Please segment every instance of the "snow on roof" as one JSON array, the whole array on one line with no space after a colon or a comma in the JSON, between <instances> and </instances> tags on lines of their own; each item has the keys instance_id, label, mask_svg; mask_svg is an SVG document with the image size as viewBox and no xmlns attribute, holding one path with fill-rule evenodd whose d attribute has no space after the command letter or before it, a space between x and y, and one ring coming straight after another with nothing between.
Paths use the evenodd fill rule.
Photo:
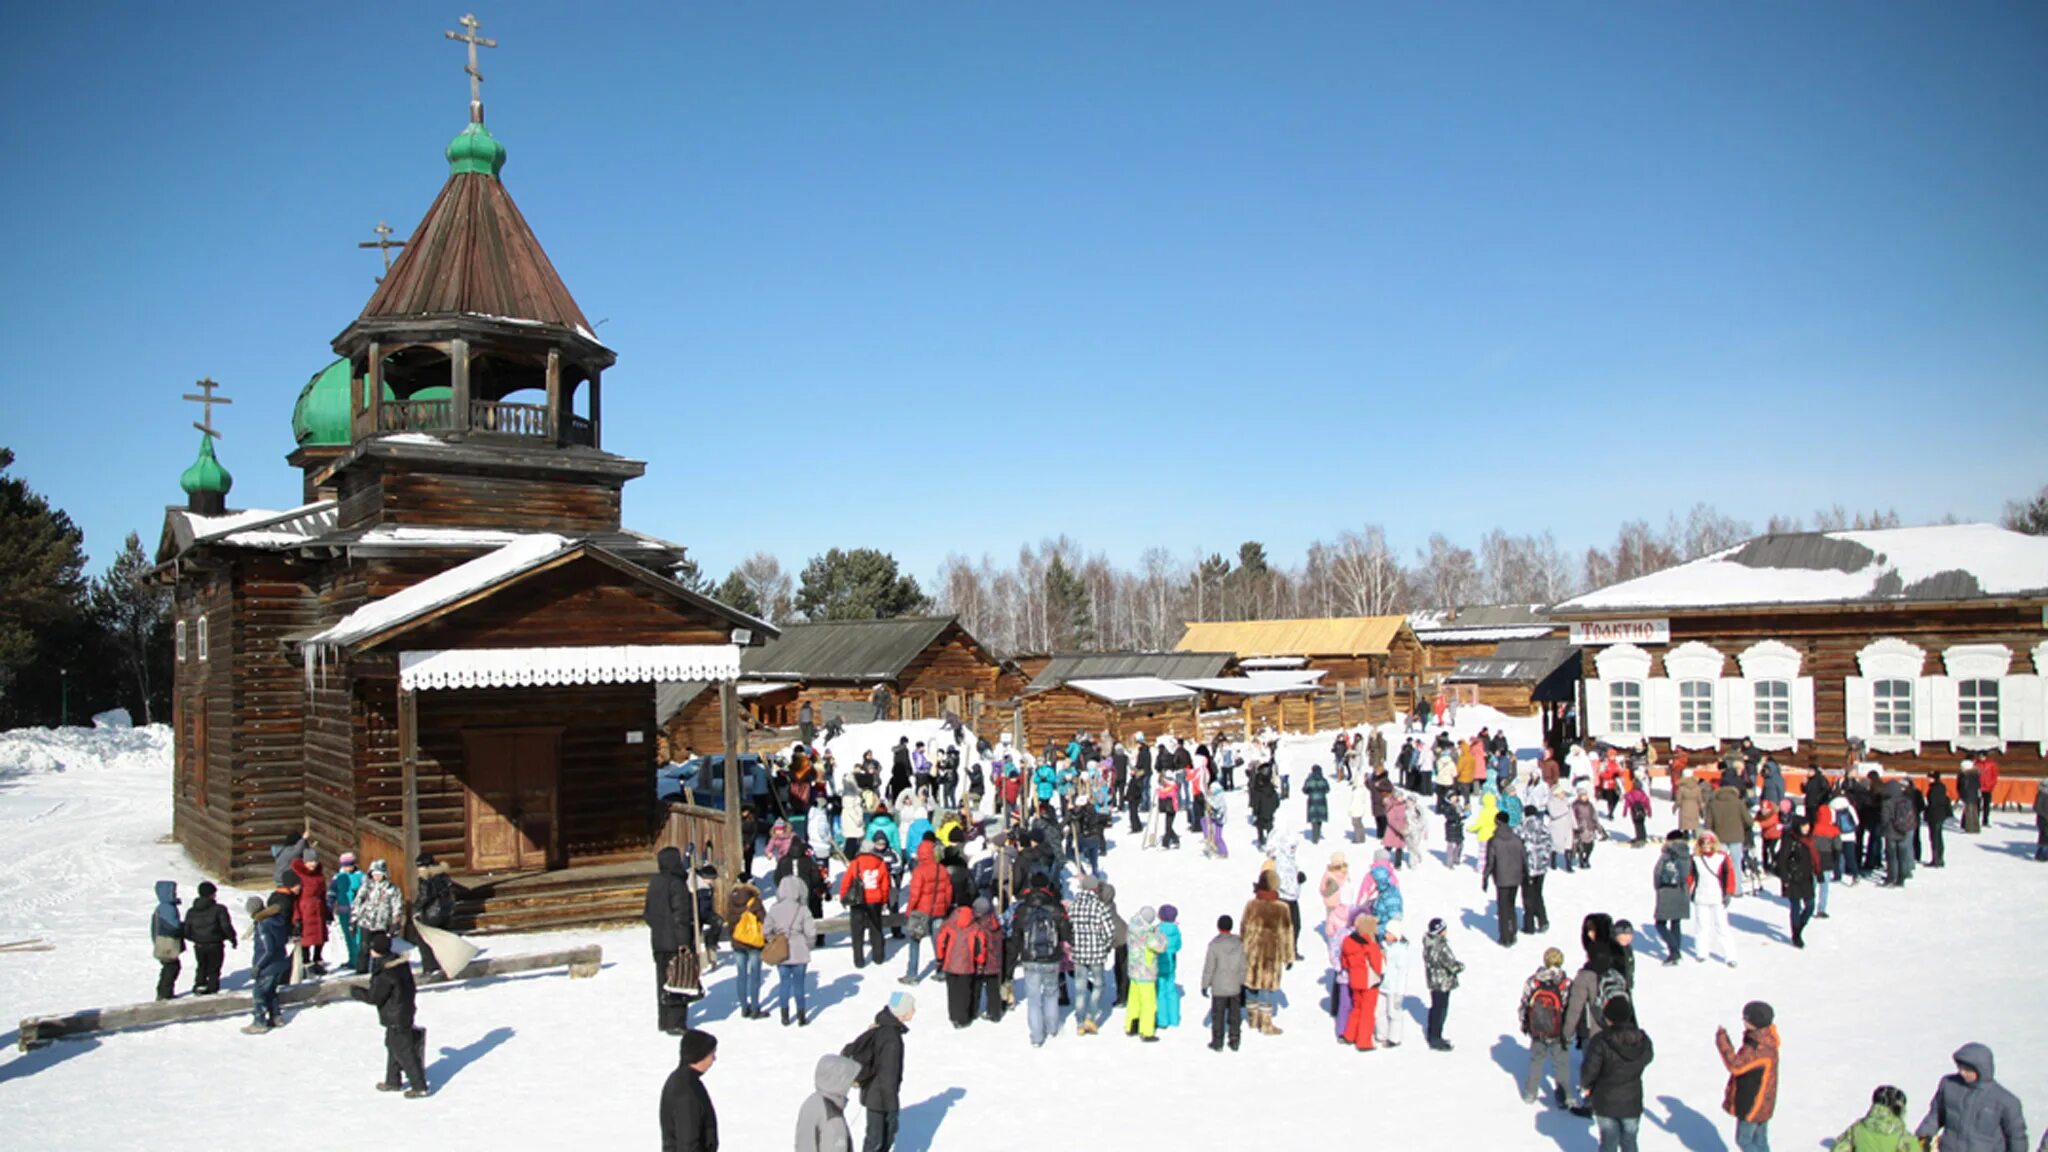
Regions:
<instances>
[{"instance_id":1,"label":"snow on roof","mask_svg":"<svg viewBox=\"0 0 2048 1152\"><path fill-rule=\"evenodd\" d=\"M1110 679L1084 679L1070 680L1064 685L1113 703L1126 704L1176 700L1192 700L1196 695L1195 691L1172 682L1150 676L1134 676Z\"/></svg>"},{"instance_id":2,"label":"snow on roof","mask_svg":"<svg viewBox=\"0 0 2048 1152\"><path fill-rule=\"evenodd\" d=\"M1753 605L1964 601L1989 598L2048 595L2048 537L2029 536L1984 523L1896 529L1767 535L1701 559L1584 594L1557 606L1558 613L1598 613L1652 609L1705 609Z\"/></svg>"},{"instance_id":3,"label":"snow on roof","mask_svg":"<svg viewBox=\"0 0 2048 1152\"><path fill-rule=\"evenodd\" d=\"M353 542L359 545L396 544L470 546L499 548L520 541L551 534L510 530L458 528L428 528L397 526L379 526L364 533Z\"/></svg>"},{"instance_id":4,"label":"snow on roof","mask_svg":"<svg viewBox=\"0 0 2048 1152\"><path fill-rule=\"evenodd\" d=\"M294 522L308 522L308 528L317 528L322 513L327 513L330 528L335 501L321 500L285 510L251 509L217 516L183 513L196 542L216 540L246 529L284 525L279 531L294 532L302 538L311 535L311 531L299 531Z\"/></svg>"},{"instance_id":5,"label":"snow on roof","mask_svg":"<svg viewBox=\"0 0 2048 1152\"><path fill-rule=\"evenodd\" d=\"M1254 657L1240 661L1240 667L1247 669L1297 669L1306 664L1308 658L1300 656L1280 656L1278 657Z\"/></svg>"},{"instance_id":6,"label":"snow on roof","mask_svg":"<svg viewBox=\"0 0 2048 1152\"><path fill-rule=\"evenodd\" d=\"M333 625L308 640L305 647L310 668L316 649L347 645L467 596L568 550L576 542L558 535L538 532L442 572L383 599L363 605Z\"/></svg>"},{"instance_id":7,"label":"snow on roof","mask_svg":"<svg viewBox=\"0 0 2048 1152\"><path fill-rule=\"evenodd\" d=\"M1418 639L1425 643L1470 643L1541 638L1549 635L1556 629L1550 625L1532 626L1521 627L1497 627L1443 628L1417 632Z\"/></svg>"},{"instance_id":8,"label":"snow on roof","mask_svg":"<svg viewBox=\"0 0 2048 1152\"><path fill-rule=\"evenodd\" d=\"M1550 630L1546 606L1537 604L1468 605L1454 610L1429 609L1412 612L1408 615L1409 626L1423 642L1454 642L1461 639L1478 640L1512 638L1530 638L1546 634ZM1494 635L1507 630L1515 630L1515 636Z\"/></svg>"},{"instance_id":9,"label":"snow on roof","mask_svg":"<svg viewBox=\"0 0 2048 1152\"><path fill-rule=\"evenodd\" d=\"M732 644L715 645L629 645L426 650L400 652L400 686L406 690L634 683L682 680L731 681L739 672L739 649Z\"/></svg>"},{"instance_id":10,"label":"snow on roof","mask_svg":"<svg viewBox=\"0 0 2048 1152\"><path fill-rule=\"evenodd\" d=\"M1191 679L1172 681L1181 686L1203 692L1242 696L1312 693L1318 690L1318 682L1326 673L1323 669L1310 672L1265 672L1240 677Z\"/></svg>"}]
</instances>

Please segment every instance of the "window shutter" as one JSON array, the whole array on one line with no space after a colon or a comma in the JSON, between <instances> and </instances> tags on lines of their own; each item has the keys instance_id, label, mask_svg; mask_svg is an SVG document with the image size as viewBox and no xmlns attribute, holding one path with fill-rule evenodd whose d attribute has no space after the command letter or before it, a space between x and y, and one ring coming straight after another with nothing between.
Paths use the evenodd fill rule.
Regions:
<instances>
[{"instance_id":1,"label":"window shutter","mask_svg":"<svg viewBox=\"0 0 2048 1152\"><path fill-rule=\"evenodd\" d=\"M1871 682L1862 676L1845 677L1845 737L1867 742L1872 738L1874 725Z\"/></svg>"},{"instance_id":2,"label":"window shutter","mask_svg":"<svg viewBox=\"0 0 2048 1152\"><path fill-rule=\"evenodd\" d=\"M1670 739L1678 734L1678 687L1676 682L1667 677L1656 677L1645 681L1645 736Z\"/></svg>"},{"instance_id":3,"label":"window shutter","mask_svg":"<svg viewBox=\"0 0 2048 1152\"><path fill-rule=\"evenodd\" d=\"M1602 739L1611 735L1611 725L1609 687L1605 681L1598 679L1589 679L1582 682L1584 694L1584 706L1582 718L1584 731L1589 738Z\"/></svg>"},{"instance_id":4,"label":"window shutter","mask_svg":"<svg viewBox=\"0 0 2048 1152\"><path fill-rule=\"evenodd\" d=\"M1714 727L1716 736L1723 740L1738 741L1751 735L1754 727L1754 702L1752 685L1749 681L1739 678L1721 678L1716 684Z\"/></svg>"},{"instance_id":5,"label":"window shutter","mask_svg":"<svg viewBox=\"0 0 2048 1152\"><path fill-rule=\"evenodd\" d=\"M1945 676L1921 676L1916 682L1914 706L1915 738L1920 742L1955 741L1958 733L1957 696L1955 681Z\"/></svg>"},{"instance_id":6,"label":"window shutter","mask_svg":"<svg viewBox=\"0 0 2048 1152\"><path fill-rule=\"evenodd\" d=\"M1816 713L1814 680L1810 677L1802 677L1793 681L1791 702L1792 714L1792 735L1795 741L1808 742L1816 740ZM1867 728L1869 721L1869 702L1866 689L1864 704L1864 717Z\"/></svg>"},{"instance_id":7,"label":"window shutter","mask_svg":"<svg viewBox=\"0 0 2048 1152\"><path fill-rule=\"evenodd\" d=\"M2048 743L2048 702L2044 702L2043 678L2039 675L2020 674L2004 676L2001 686L1999 719L2002 740L2007 743Z\"/></svg>"}]
</instances>

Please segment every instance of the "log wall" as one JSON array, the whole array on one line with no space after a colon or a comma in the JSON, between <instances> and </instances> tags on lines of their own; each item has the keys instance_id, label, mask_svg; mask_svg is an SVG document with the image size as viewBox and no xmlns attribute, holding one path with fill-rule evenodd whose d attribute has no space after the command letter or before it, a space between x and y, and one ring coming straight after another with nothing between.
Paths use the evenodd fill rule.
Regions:
<instances>
[{"instance_id":1,"label":"log wall","mask_svg":"<svg viewBox=\"0 0 2048 1152\"><path fill-rule=\"evenodd\" d=\"M1113 705L1072 688L1062 687L1027 696L1022 703L1025 746L1036 754L1048 741L1057 740L1063 744L1076 732L1098 733L1107 730L1115 740L1127 741L1142 731L1148 743L1167 733L1190 739L1199 738L1199 724L1194 700L1123 706Z\"/></svg>"},{"instance_id":2,"label":"log wall","mask_svg":"<svg viewBox=\"0 0 2048 1152\"><path fill-rule=\"evenodd\" d=\"M436 472L396 471L354 468L340 478L338 519L344 529L400 524L421 527L486 525L495 528L589 534L617 531L621 523L621 487L604 483Z\"/></svg>"}]
</instances>

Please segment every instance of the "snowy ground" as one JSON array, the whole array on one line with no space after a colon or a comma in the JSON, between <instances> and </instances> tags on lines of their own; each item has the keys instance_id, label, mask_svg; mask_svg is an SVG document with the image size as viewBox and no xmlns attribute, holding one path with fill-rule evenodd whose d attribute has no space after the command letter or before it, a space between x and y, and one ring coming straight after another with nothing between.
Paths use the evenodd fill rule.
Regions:
<instances>
[{"instance_id":1,"label":"snowy ground","mask_svg":"<svg viewBox=\"0 0 2048 1152\"><path fill-rule=\"evenodd\" d=\"M382 1071L381 1034L367 1008L345 1003L301 1011L272 1036L244 1037L237 1017L0 1052L1 1132L36 1131L38 1148L134 1147L168 1132L214 1133L225 1144L257 1114L275 1132L400 1131L409 1147L646 1147L655 1143L659 1086L675 1062L674 1041L655 1032L643 930L490 939L489 950L513 954L566 938L602 943L607 966L591 981L551 973L421 993L436 1095L413 1102L369 1090ZM1432 1053L1419 1042L1423 991L1419 948L1407 1006L1414 1023L1402 1048L1364 1055L1338 1047L1319 1001L1316 940L1287 978L1283 1037L1246 1036L1242 1053L1209 1053L1191 979L1188 1023L1154 1046L1110 1034L1028 1047L1022 1014L957 1033L945 1023L942 983L927 980L909 1040L901 1148L1025 1149L1072 1137L1123 1142L1154 1138L1181 1146L1273 1148L1317 1138L1393 1139L1414 1148L1595 1148L1590 1122L1520 1103L1515 1087L1526 1057L1514 1027L1515 998L1544 941L1504 951L1491 941L1492 914L1474 873L1431 861L1403 877L1411 926L1442 915L1468 968L1449 1012L1454 1054ZM2026 817L2004 813L1986 836L1951 835L1948 870L1923 870L1904 892L1839 887L1802 953L1784 944L1784 907L1774 898L1744 898L1735 911L1743 964L1659 967L1640 935L1638 1009L1659 1053L1648 1075L1644 1148L1726 1149L1731 1125L1718 1108L1723 1077L1711 1038L1753 996L1774 1001L1786 1047L1775 1146L1819 1147L1862 1111L1880 1081L1906 1088L1915 1121L1955 1046L1977 1039L1997 1052L2002 1080L2048 1122L2048 988L2032 959L2048 925ZM161 731L0 733L0 943L42 936L54 950L0 954L0 1017L146 1000L155 980L146 935L153 879L176 878L188 900L200 875L169 838L169 742ZM897 987L898 963L856 975L838 943L813 963L815 1023L805 1030L734 1018L730 970L722 970L698 1021L721 1037L721 1060L709 1078L727 1148L785 1145L817 1056L851 1040ZM1105 859L1125 911L1171 901L1181 907L1191 973L1218 912L1239 913L1257 865L1235 796L1230 861L1117 846ZM1549 880L1553 941L1572 958L1579 917L1593 910L1648 920L1651 855L1605 844L1591 872ZM1296 782L1327 752L1328 737L1289 739L1282 755ZM1314 882L1331 847L1344 847L1356 867L1371 848L1303 845L1299 864ZM246 984L247 947L229 954L232 987ZM1045 1109L1044 1119L1019 1125L1019 1105ZM1466 708L1461 730L1498 718ZM1297 790L1284 812L1297 825L1304 810Z\"/></svg>"}]
</instances>

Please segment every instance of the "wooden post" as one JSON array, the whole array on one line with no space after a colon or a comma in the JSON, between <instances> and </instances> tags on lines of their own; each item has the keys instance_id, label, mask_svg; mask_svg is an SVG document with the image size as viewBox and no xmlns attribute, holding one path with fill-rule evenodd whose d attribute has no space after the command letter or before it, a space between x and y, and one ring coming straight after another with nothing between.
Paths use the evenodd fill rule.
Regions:
<instances>
[{"instance_id":1,"label":"wooden post","mask_svg":"<svg viewBox=\"0 0 2048 1152\"><path fill-rule=\"evenodd\" d=\"M471 427L471 384L468 340L456 337L450 344L452 415L453 430L466 433Z\"/></svg>"},{"instance_id":2,"label":"wooden post","mask_svg":"<svg viewBox=\"0 0 2048 1152\"><path fill-rule=\"evenodd\" d=\"M727 893L738 880L738 872L742 859L740 807L740 778L744 745L738 713L735 681L723 681L718 685L725 751L724 796L724 819L721 826L723 865L719 872L718 907L723 908Z\"/></svg>"},{"instance_id":3,"label":"wooden post","mask_svg":"<svg viewBox=\"0 0 2048 1152\"><path fill-rule=\"evenodd\" d=\"M1311 733L1317 731L1316 722L1316 702L1314 694L1310 694L1306 699L1307 705L1307 731Z\"/></svg>"},{"instance_id":4,"label":"wooden post","mask_svg":"<svg viewBox=\"0 0 2048 1152\"><path fill-rule=\"evenodd\" d=\"M1243 734L1246 739L1250 739L1253 731L1253 708L1251 696L1245 696L1243 700L1242 708L1243 712Z\"/></svg>"},{"instance_id":5,"label":"wooden post","mask_svg":"<svg viewBox=\"0 0 2048 1152\"><path fill-rule=\"evenodd\" d=\"M412 875L420 850L420 838L416 757L418 740L417 699L415 692L401 687L399 693L399 738L401 751L402 807L405 865L408 876Z\"/></svg>"},{"instance_id":6,"label":"wooden post","mask_svg":"<svg viewBox=\"0 0 2048 1152\"><path fill-rule=\"evenodd\" d=\"M547 419L547 435L551 445L559 447L563 441L563 434L567 421L562 419L561 363L559 349L549 348L547 356L545 376Z\"/></svg>"},{"instance_id":7,"label":"wooden post","mask_svg":"<svg viewBox=\"0 0 2048 1152\"><path fill-rule=\"evenodd\" d=\"M589 417L591 433L591 448L602 448L601 427L601 371L592 371L589 380Z\"/></svg>"},{"instance_id":8,"label":"wooden post","mask_svg":"<svg viewBox=\"0 0 2048 1152\"><path fill-rule=\"evenodd\" d=\"M368 436L376 436L380 431L383 383L381 345L373 341L369 346L366 380L367 395L365 400L369 416Z\"/></svg>"}]
</instances>

